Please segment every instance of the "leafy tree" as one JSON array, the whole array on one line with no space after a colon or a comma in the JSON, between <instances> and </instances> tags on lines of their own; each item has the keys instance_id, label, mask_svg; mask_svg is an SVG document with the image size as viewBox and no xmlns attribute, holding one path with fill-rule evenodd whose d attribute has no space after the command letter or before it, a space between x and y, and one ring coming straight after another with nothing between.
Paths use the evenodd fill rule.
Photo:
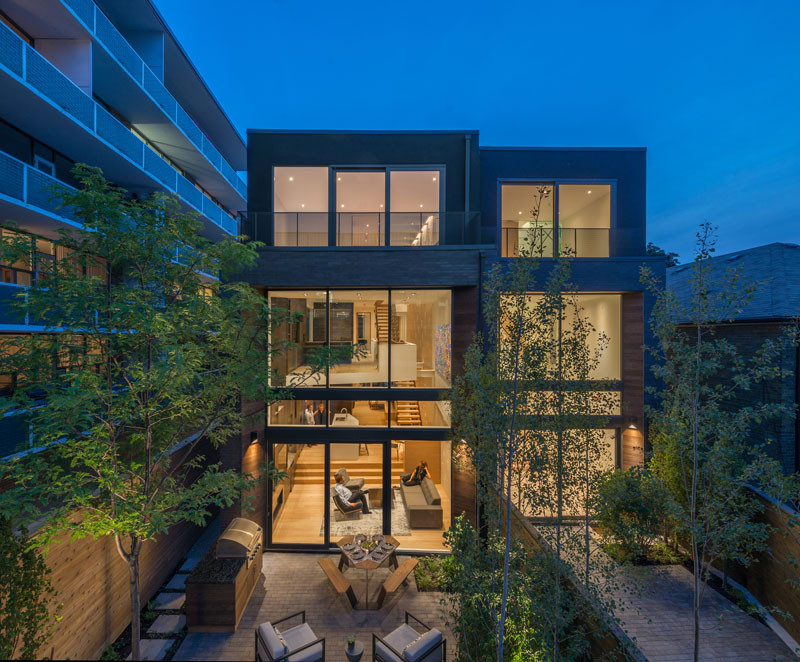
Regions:
<instances>
[{"instance_id":1,"label":"leafy tree","mask_svg":"<svg viewBox=\"0 0 800 662\"><path fill-rule=\"evenodd\" d=\"M2 403L2 412L24 412L31 422L35 445L44 451L24 454L0 467L0 477L14 486L0 497L0 513L25 519L46 512L49 525L41 536L44 544L66 531L74 538L110 535L129 570L133 659L139 659L140 623L139 560L143 545L182 521L204 525L214 508L227 506L245 495L257 478L209 462L203 448L216 447L239 434L243 421L241 399L269 402L285 396L269 386L271 355L286 349L283 345L271 346L269 330L291 318L285 311L269 310L263 297L247 284L227 280L255 262L257 245L226 239L216 243L200 236L201 224L195 214L182 212L177 197L159 194L137 201L105 180L99 170L79 165L74 171L82 187L61 193L61 201L82 224L82 228L62 231L56 245L57 258L17 300L17 307L46 330L0 341L0 374L14 375L18 387ZM0 247L5 263L30 259L30 240L13 236ZM316 369L324 367L330 357L323 350L310 361ZM276 477L274 470L265 467L262 475Z\"/></svg>"},{"instance_id":2,"label":"leafy tree","mask_svg":"<svg viewBox=\"0 0 800 662\"><path fill-rule=\"evenodd\" d=\"M10 519L0 517L0 659L35 659L38 651L48 639L54 627L60 607L54 608L55 619L48 608L54 592L49 579L50 572L43 559L36 549L31 547L25 528L15 534Z\"/></svg>"},{"instance_id":3,"label":"leafy tree","mask_svg":"<svg viewBox=\"0 0 800 662\"><path fill-rule=\"evenodd\" d=\"M674 267L679 265L679 254L674 252L668 252L651 242L647 242L646 255L656 257L666 257L666 267Z\"/></svg>"},{"instance_id":4,"label":"leafy tree","mask_svg":"<svg viewBox=\"0 0 800 662\"><path fill-rule=\"evenodd\" d=\"M758 385L782 375L779 358L784 345L797 341L791 335L776 341L768 340L750 356L741 355L731 343L715 334L716 325L732 320L752 298L758 284L744 282L737 268L728 268L724 274L716 274L709 260L714 252L715 228L705 222L697 235L697 248L689 279L689 297L681 302L673 291L665 289L649 268L643 269L642 281L656 297L651 323L655 341L651 350L655 358L654 374L663 386L656 406L650 409L653 452L652 466L670 488L678 534L691 545L694 576L694 659L698 660L700 640L700 610L709 570L716 561L734 561L747 566L757 552L765 548L769 528L753 519L761 507L748 486L767 480L780 469L761 449L747 442L749 429L769 419L789 413L783 404L757 402L731 409L727 404L737 393L754 391Z\"/></svg>"},{"instance_id":5,"label":"leafy tree","mask_svg":"<svg viewBox=\"0 0 800 662\"><path fill-rule=\"evenodd\" d=\"M485 332L477 336L465 355L465 367L451 394L455 438L466 442L466 457L477 472L479 505L487 525L485 541L487 573L475 568L475 579L489 577L483 588L489 597L498 586L498 600L488 599L476 603L492 626L495 657L499 662L516 653L506 650L506 645L519 646L526 631L531 641L547 641L545 646L555 660L581 649L573 642L582 635L572 626L573 598L563 587L569 569L564 559L583 558L583 579L588 585L590 575L589 512L606 450L601 429L610 403L605 382L590 379L608 340L583 315L574 286L569 283L569 260L557 259L542 285L536 283L538 249L535 234L530 242L520 241L519 259L492 270L485 284ZM527 515L547 516L551 522L553 554L536 564L523 565L540 573L536 582L526 584L530 596L547 597L536 604L537 619L525 624L509 618L509 595L519 600L519 583L531 580L512 571L515 563L513 535L513 506ZM534 223L550 188L540 187L532 203ZM563 525L568 517L580 514L584 519L580 531ZM543 581L549 589L533 591ZM462 544L468 533L461 533Z\"/></svg>"}]
</instances>

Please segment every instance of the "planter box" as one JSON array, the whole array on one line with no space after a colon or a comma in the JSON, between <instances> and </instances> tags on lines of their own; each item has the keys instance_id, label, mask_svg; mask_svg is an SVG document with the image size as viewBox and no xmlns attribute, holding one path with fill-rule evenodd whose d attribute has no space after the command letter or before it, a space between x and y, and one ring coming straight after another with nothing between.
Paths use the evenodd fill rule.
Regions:
<instances>
[{"instance_id":1,"label":"planter box","mask_svg":"<svg viewBox=\"0 0 800 662\"><path fill-rule=\"evenodd\" d=\"M235 632L261 573L262 567L262 555L260 546L248 568L246 559L216 559L216 544L207 553L187 579L185 589L186 598L185 609L188 630L192 632L215 633L226 633Z\"/></svg>"}]
</instances>

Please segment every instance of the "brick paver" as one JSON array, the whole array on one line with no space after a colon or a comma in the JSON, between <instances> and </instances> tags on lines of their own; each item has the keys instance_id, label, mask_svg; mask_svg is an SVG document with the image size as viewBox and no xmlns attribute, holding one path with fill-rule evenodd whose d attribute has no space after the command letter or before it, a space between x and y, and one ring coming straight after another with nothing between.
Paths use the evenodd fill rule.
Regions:
<instances>
[{"instance_id":1,"label":"brick paver","mask_svg":"<svg viewBox=\"0 0 800 662\"><path fill-rule=\"evenodd\" d=\"M652 662L676 662L693 659L693 621L692 617L693 575L681 566L628 568L624 569L629 583L635 590L617 594L622 599L624 610L617 613L630 637L634 637L642 653ZM700 656L702 660L714 660L760 662L797 659L786 645L766 626L746 614L710 586L705 592L701 612Z\"/></svg>"},{"instance_id":2,"label":"brick paver","mask_svg":"<svg viewBox=\"0 0 800 662\"><path fill-rule=\"evenodd\" d=\"M371 659L372 633L387 634L403 621L406 610L427 624L446 633L449 658L455 642L453 635L445 628L441 603L443 593L418 593L412 576L407 587L401 587L396 594L388 597L381 610L352 609L346 599L335 591L317 564L319 554L267 552L263 558L263 577L256 587L235 634L211 634L189 633L174 657L180 660L254 660L254 631L258 624L279 619L290 614L305 609L307 621L317 636L326 638L326 659L332 662L344 662L347 637L352 635L365 646L364 660ZM349 568L344 574L352 584L361 607L365 590L365 572ZM370 573L370 599L374 600L381 584L391 574L387 568ZM337 562L339 555L331 555Z\"/></svg>"}]
</instances>

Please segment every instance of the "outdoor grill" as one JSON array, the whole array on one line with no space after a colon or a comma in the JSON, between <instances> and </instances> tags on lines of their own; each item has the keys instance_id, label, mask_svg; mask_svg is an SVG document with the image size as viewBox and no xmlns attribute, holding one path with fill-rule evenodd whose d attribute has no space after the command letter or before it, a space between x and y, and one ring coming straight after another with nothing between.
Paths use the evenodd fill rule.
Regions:
<instances>
[{"instance_id":1,"label":"outdoor grill","mask_svg":"<svg viewBox=\"0 0 800 662\"><path fill-rule=\"evenodd\" d=\"M219 538L217 543L216 554L216 559L245 559L248 568L260 550L261 546L262 528L255 523L245 518L234 518Z\"/></svg>"}]
</instances>

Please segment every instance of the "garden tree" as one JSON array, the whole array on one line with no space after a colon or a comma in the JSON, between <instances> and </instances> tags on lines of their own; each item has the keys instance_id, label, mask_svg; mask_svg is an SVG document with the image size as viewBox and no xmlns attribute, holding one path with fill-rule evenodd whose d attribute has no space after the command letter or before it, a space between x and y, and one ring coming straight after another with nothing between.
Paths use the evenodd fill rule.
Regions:
<instances>
[{"instance_id":1,"label":"garden tree","mask_svg":"<svg viewBox=\"0 0 800 662\"><path fill-rule=\"evenodd\" d=\"M3 517L0 521L0 659L34 659L51 634L54 624L48 606L53 592L49 577L50 572L38 551L31 546L25 528L15 533L10 519ZM56 605L53 610L57 617L59 609Z\"/></svg>"},{"instance_id":2,"label":"garden tree","mask_svg":"<svg viewBox=\"0 0 800 662\"><path fill-rule=\"evenodd\" d=\"M211 462L203 453L239 435L243 421L241 400L270 402L285 396L269 386L273 353L285 351L286 343L270 344L270 329L295 319L284 311L270 310L261 295L245 284L226 280L255 263L256 246L230 239L214 243L200 236L201 224L195 214L182 212L177 198L159 193L138 201L107 182L98 169L78 165L74 171L81 188L61 193L61 202L83 226L60 233L54 262L38 266L38 278L16 303L21 312L44 327L44 332L4 339L0 345L0 374L15 376L16 388L2 403L2 412L25 412L32 427L34 444L44 451L24 454L0 466L0 479L14 486L0 497L0 514L25 519L46 513L48 525L40 537L45 544L65 531L73 538L111 536L129 569L133 659L139 659L140 624L139 561L143 544L182 522L204 525L214 508L228 506L243 495L257 479ZM17 234L0 246L4 264L31 260L31 239ZM323 350L309 356L311 367L322 370L332 357ZM268 466L262 474L276 476Z\"/></svg>"},{"instance_id":3,"label":"garden tree","mask_svg":"<svg viewBox=\"0 0 800 662\"><path fill-rule=\"evenodd\" d=\"M669 289L664 290L659 279L647 268L643 268L642 282L656 296L651 322L655 343L650 349L655 358L654 375L662 384L656 405L649 410L653 451L651 466L670 489L678 534L691 546L694 577L694 659L698 660L700 641L700 611L709 572L714 562L731 560L746 566L765 545L769 529L753 519L761 507L748 485L769 482L779 471L778 464L768 459L762 449L748 443L748 430L768 419L789 413L784 404L759 402L733 407L727 405L738 393L752 391L766 381L782 376L779 357L786 344L796 343L796 331L776 341L768 340L753 355L741 355L729 341L716 335L715 326L731 320L748 302L759 285L744 282L738 270L731 267L722 274L715 274L710 259L714 251L715 228L705 222L697 234L696 254L689 279L689 296L684 303Z\"/></svg>"},{"instance_id":4,"label":"garden tree","mask_svg":"<svg viewBox=\"0 0 800 662\"><path fill-rule=\"evenodd\" d=\"M466 455L477 476L479 505L486 523L485 557L468 554L468 531L452 538L454 552L468 559L482 557L484 566L462 576L485 582L481 591L474 586L466 592L477 599L469 604L470 612L480 614L487 631L493 635L495 658L500 661L518 652L506 650L506 643L515 646L526 639L538 641L553 659L572 656L580 650L581 632L571 626L575 612L574 597L562 588L568 571L565 558L580 551L586 584L590 576L589 516L594 484L603 468L601 461L606 452L600 428L609 405L605 384L589 379L608 340L596 332L581 311L575 290L569 283L569 261L560 258L551 269L543 288L535 285L536 257L542 253L532 242L521 241L518 260L492 270L485 284L484 333L478 335L466 353L463 375L456 380L451 398L455 439L466 441ZM523 566L538 569L535 581L514 571L513 503L525 514L547 515L553 525L553 553L538 560ZM509 594L520 600L519 585L526 580L530 599L541 598L532 611L540 616L525 623L508 623ZM571 536L567 546L563 533L565 517L579 513L585 521L580 536ZM532 202L534 223L550 188L541 186ZM468 637L468 627L459 627L459 632ZM546 585L548 590L532 590L537 585ZM597 344L591 348L589 341L594 335Z\"/></svg>"},{"instance_id":5,"label":"garden tree","mask_svg":"<svg viewBox=\"0 0 800 662\"><path fill-rule=\"evenodd\" d=\"M679 254L671 251L668 252L651 242L647 242L646 255L656 257L666 257L666 267L674 267L679 265Z\"/></svg>"}]
</instances>

